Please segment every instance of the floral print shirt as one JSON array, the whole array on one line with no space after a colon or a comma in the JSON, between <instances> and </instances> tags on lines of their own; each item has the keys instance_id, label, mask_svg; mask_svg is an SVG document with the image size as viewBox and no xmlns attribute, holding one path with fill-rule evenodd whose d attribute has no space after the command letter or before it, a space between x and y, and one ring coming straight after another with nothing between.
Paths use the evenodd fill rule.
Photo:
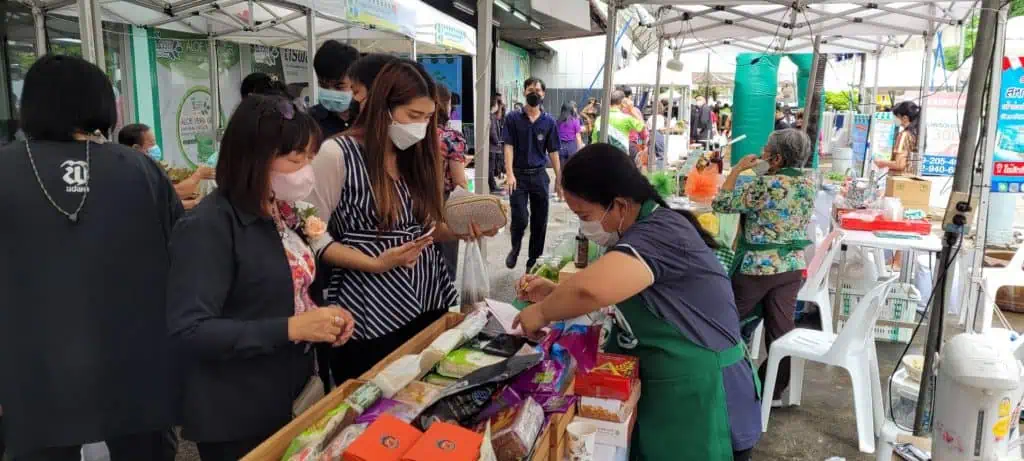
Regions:
<instances>
[{"instance_id":1,"label":"floral print shirt","mask_svg":"<svg viewBox=\"0 0 1024 461\"><path fill-rule=\"evenodd\" d=\"M806 229L812 215L815 192L813 179L806 175L795 176L779 174L760 176L729 191L721 191L713 203L714 211L722 213L741 213L745 217L743 233L746 243L753 245L785 244L808 239ZM743 257L737 272L746 275L772 275L804 269L806 264L803 250L791 251L777 249L749 250Z\"/></svg>"},{"instance_id":2,"label":"floral print shirt","mask_svg":"<svg viewBox=\"0 0 1024 461\"><path fill-rule=\"evenodd\" d=\"M453 180L450 169L450 162L454 160L465 163L466 142L464 136L458 131L448 127L438 127L438 135L440 142L440 150L444 164L444 168L445 192L451 192L456 186Z\"/></svg>"},{"instance_id":3,"label":"floral print shirt","mask_svg":"<svg viewBox=\"0 0 1024 461\"><path fill-rule=\"evenodd\" d=\"M290 268L294 287L294 295L295 313L297 314L318 308L310 295L310 288L315 278L316 268L315 256L313 251L300 234L303 230L300 215L303 204L290 204L279 200L278 204L278 216L275 220Z\"/></svg>"}]
</instances>

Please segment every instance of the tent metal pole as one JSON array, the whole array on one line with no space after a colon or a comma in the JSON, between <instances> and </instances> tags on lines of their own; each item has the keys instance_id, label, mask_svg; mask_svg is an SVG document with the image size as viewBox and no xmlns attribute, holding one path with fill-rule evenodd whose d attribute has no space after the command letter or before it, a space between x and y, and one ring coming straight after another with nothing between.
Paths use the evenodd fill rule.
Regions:
<instances>
[{"instance_id":1,"label":"tent metal pole","mask_svg":"<svg viewBox=\"0 0 1024 461\"><path fill-rule=\"evenodd\" d=\"M219 65L217 51L217 43L214 37L212 25L208 24L208 45L209 77L211 101L211 134L213 141L215 151L219 150L220 117L221 111L219 89Z\"/></svg>"},{"instance_id":2,"label":"tent metal pole","mask_svg":"<svg viewBox=\"0 0 1024 461\"><path fill-rule=\"evenodd\" d=\"M47 45L45 25L46 16L44 10L36 5L32 10L34 25L35 50L37 58L45 55L47 51Z\"/></svg>"},{"instance_id":3,"label":"tent metal pole","mask_svg":"<svg viewBox=\"0 0 1024 461\"><path fill-rule=\"evenodd\" d=\"M873 99L870 110L870 113L873 114L876 110L878 98L878 83L880 71L880 67L881 51L875 54L875 66L873 78L874 82L873 83L872 97Z\"/></svg>"},{"instance_id":4,"label":"tent metal pole","mask_svg":"<svg viewBox=\"0 0 1024 461\"><path fill-rule=\"evenodd\" d=\"M93 24L93 48L96 58L95 64L106 73L107 71L106 67L104 43L104 38L102 22L102 6L100 0L91 0L92 4L90 9L91 17Z\"/></svg>"},{"instance_id":5,"label":"tent metal pole","mask_svg":"<svg viewBox=\"0 0 1024 461\"><path fill-rule=\"evenodd\" d=\"M983 0L982 5L969 87L976 90L967 92L951 196L946 209L947 217L959 216L966 221L966 216L956 209L956 205L965 198L960 194L970 194L975 175L975 150L978 142L982 108L982 104L986 104L985 133L986 148L994 147L995 127L1002 62L1001 58L1003 42L997 35L997 30L1003 30L999 22L1001 14L1000 0ZM927 341L924 352L924 366L914 422L914 435L925 435L929 433L932 420L932 407L936 382L936 363L941 347L946 307L946 295L953 292L952 277L946 277L946 268L951 266L958 240L962 242L962 230L947 228L943 235L943 247L938 260L937 293L933 294L929 310ZM983 101L984 91L977 90L986 87L990 83L994 84L989 95L990 101ZM990 81L988 74L990 70L994 73ZM992 152L988 150L984 153L988 155Z\"/></svg>"},{"instance_id":6,"label":"tent metal pole","mask_svg":"<svg viewBox=\"0 0 1024 461\"><path fill-rule=\"evenodd\" d=\"M491 24L493 17L493 0L478 0L476 9L477 17L477 47L475 59L475 98L476 104L474 128L475 162L475 171L474 192L484 194L489 193L489 173L491 169L489 154L490 126L491 121L490 110L492 92L490 88L491 79L492 43L492 33L494 29ZM499 156L502 170L504 170L504 155Z\"/></svg>"},{"instance_id":7,"label":"tent metal pole","mask_svg":"<svg viewBox=\"0 0 1024 461\"><path fill-rule=\"evenodd\" d=\"M648 157L648 171L653 171L656 163L657 130L665 127L658 125L660 98L661 80L663 61L664 38L659 35L657 47L657 63L655 79L655 83L653 91L652 119Z\"/></svg>"},{"instance_id":8,"label":"tent metal pole","mask_svg":"<svg viewBox=\"0 0 1024 461\"><path fill-rule=\"evenodd\" d=\"M94 23L92 20L92 0L78 0L79 22L79 29L81 44L83 58L92 63L97 64L93 41L95 36L93 32Z\"/></svg>"},{"instance_id":9,"label":"tent metal pole","mask_svg":"<svg viewBox=\"0 0 1024 461\"><path fill-rule=\"evenodd\" d=\"M314 57L317 50L317 39L315 25L316 14L315 11L315 0L314 0L310 9L306 10L306 50L307 72L310 91L310 106L318 104L319 89L319 85L314 66Z\"/></svg>"},{"instance_id":10,"label":"tent metal pole","mask_svg":"<svg viewBox=\"0 0 1024 461\"><path fill-rule=\"evenodd\" d=\"M993 71L990 77L990 98L985 115L984 135L984 143L981 153L983 157L982 179L979 186L978 221L975 234L975 255L972 262L971 277L980 282L982 267L987 240L988 214L991 202L993 166L998 112L997 108L1001 92L1002 63L1004 55L1007 11L1008 6L999 11L998 19L999 27L996 33L995 47L992 52L994 58L991 66L987 67ZM988 307L988 299L994 299L997 293L984 293L981 283L971 283L971 298L974 302L974 312L983 314ZM977 319L992 318L987 315L977 315L969 328L978 333L987 330L991 325L977 325ZM968 192L973 195L975 191Z\"/></svg>"},{"instance_id":11,"label":"tent metal pole","mask_svg":"<svg viewBox=\"0 0 1024 461\"><path fill-rule=\"evenodd\" d=\"M918 156L919 161L917 165L907 164L912 174L921 174L924 155L927 151L927 135L928 127L927 125L929 101L930 97L925 97L930 94L932 77L933 72L935 48L934 49L935 33L937 28L934 22L929 24L929 30L925 37L925 68L922 75L923 81L921 86L923 93L921 96L918 142L919 151ZM934 11L935 7L931 5L928 11ZM909 253L905 253L905 257L909 257Z\"/></svg>"},{"instance_id":12,"label":"tent metal pole","mask_svg":"<svg viewBox=\"0 0 1024 461\"><path fill-rule=\"evenodd\" d=\"M608 17L606 23L605 61L604 65L603 86L604 92L602 96L602 100L599 133L599 141L606 144L608 140L609 108L610 110L612 88L613 84L614 60L616 22L619 6L618 0L610 0L608 3Z\"/></svg>"},{"instance_id":13,"label":"tent metal pole","mask_svg":"<svg viewBox=\"0 0 1024 461\"><path fill-rule=\"evenodd\" d=\"M416 61L417 59L418 52L417 47L417 43L416 38L410 38L411 48L411 60Z\"/></svg>"},{"instance_id":14,"label":"tent metal pole","mask_svg":"<svg viewBox=\"0 0 1024 461\"><path fill-rule=\"evenodd\" d=\"M867 53L862 53L859 58L860 64L860 70L857 101L858 102L857 113L865 113L866 110L864 101L865 99L865 82L867 66Z\"/></svg>"}]
</instances>

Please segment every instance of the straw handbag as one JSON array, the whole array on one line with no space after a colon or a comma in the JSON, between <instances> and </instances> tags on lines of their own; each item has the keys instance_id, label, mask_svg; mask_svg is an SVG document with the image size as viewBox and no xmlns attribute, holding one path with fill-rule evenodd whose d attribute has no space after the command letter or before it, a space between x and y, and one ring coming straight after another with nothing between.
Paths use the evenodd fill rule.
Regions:
<instances>
[{"instance_id":1,"label":"straw handbag","mask_svg":"<svg viewBox=\"0 0 1024 461\"><path fill-rule=\"evenodd\" d=\"M505 206L497 196L474 194L458 187L450 196L445 205L445 219L450 229L457 235L464 235L470 233L470 223L476 223L480 230L484 232L504 227L508 221L508 212Z\"/></svg>"}]
</instances>

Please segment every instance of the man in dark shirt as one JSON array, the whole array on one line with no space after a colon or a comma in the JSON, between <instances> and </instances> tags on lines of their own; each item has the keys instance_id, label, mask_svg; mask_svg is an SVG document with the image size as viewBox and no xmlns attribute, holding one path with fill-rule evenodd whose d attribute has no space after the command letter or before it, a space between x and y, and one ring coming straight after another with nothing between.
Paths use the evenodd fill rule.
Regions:
<instances>
[{"instance_id":1,"label":"man in dark shirt","mask_svg":"<svg viewBox=\"0 0 1024 461\"><path fill-rule=\"evenodd\" d=\"M710 108L707 104L706 99L702 96L695 97L695 104L691 109L691 142L699 142L710 138L712 125Z\"/></svg>"},{"instance_id":2,"label":"man in dark shirt","mask_svg":"<svg viewBox=\"0 0 1024 461\"><path fill-rule=\"evenodd\" d=\"M504 158L506 177L506 188L509 192L512 216L511 231L512 248L506 259L506 265L510 270L516 265L528 221L530 226L530 236L527 269L531 268L543 252L549 208L549 193L550 181L545 167L549 160L555 171L555 190L560 191L559 139L555 119L541 109L546 86L540 78L531 77L525 81L525 94L527 105L520 111L511 112L506 116L504 130Z\"/></svg>"},{"instance_id":3,"label":"man in dark shirt","mask_svg":"<svg viewBox=\"0 0 1024 461\"><path fill-rule=\"evenodd\" d=\"M352 100L352 92L344 78L350 65L360 58L358 50L351 46L334 40L328 40L318 50L314 59L314 67L320 88L318 99L319 104L310 109L310 113L318 122L325 138L331 137L346 130L354 121L354 114L350 114L349 107Z\"/></svg>"},{"instance_id":4,"label":"man in dark shirt","mask_svg":"<svg viewBox=\"0 0 1024 461\"><path fill-rule=\"evenodd\" d=\"M502 140L503 138L504 108L499 98L494 98L491 105L489 139L489 190L493 193L498 193L497 178L504 169L503 149Z\"/></svg>"}]
</instances>

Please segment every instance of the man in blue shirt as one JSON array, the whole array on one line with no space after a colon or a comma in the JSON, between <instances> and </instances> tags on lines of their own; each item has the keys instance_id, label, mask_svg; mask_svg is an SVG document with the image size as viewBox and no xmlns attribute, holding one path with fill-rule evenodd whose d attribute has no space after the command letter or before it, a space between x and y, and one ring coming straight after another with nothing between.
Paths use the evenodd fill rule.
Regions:
<instances>
[{"instance_id":1,"label":"man in blue shirt","mask_svg":"<svg viewBox=\"0 0 1024 461\"><path fill-rule=\"evenodd\" d=\"M512 216L511 231L512 248L506 259L506 266L510 269L516 267L523 237L529 221L530 236L527 265L528 271L543 252L546 234L546 227L549 211L549 193L550 181L547 174L546 167L549 161L554 169L556 191L560 191L559 140L556 121L541 108L546 87L542 79L531 77L525 81L526 106L520 111L511 112L506 116L503 136L506 179L506 188L509 192Z\"/></svg>"}]
</instances>

